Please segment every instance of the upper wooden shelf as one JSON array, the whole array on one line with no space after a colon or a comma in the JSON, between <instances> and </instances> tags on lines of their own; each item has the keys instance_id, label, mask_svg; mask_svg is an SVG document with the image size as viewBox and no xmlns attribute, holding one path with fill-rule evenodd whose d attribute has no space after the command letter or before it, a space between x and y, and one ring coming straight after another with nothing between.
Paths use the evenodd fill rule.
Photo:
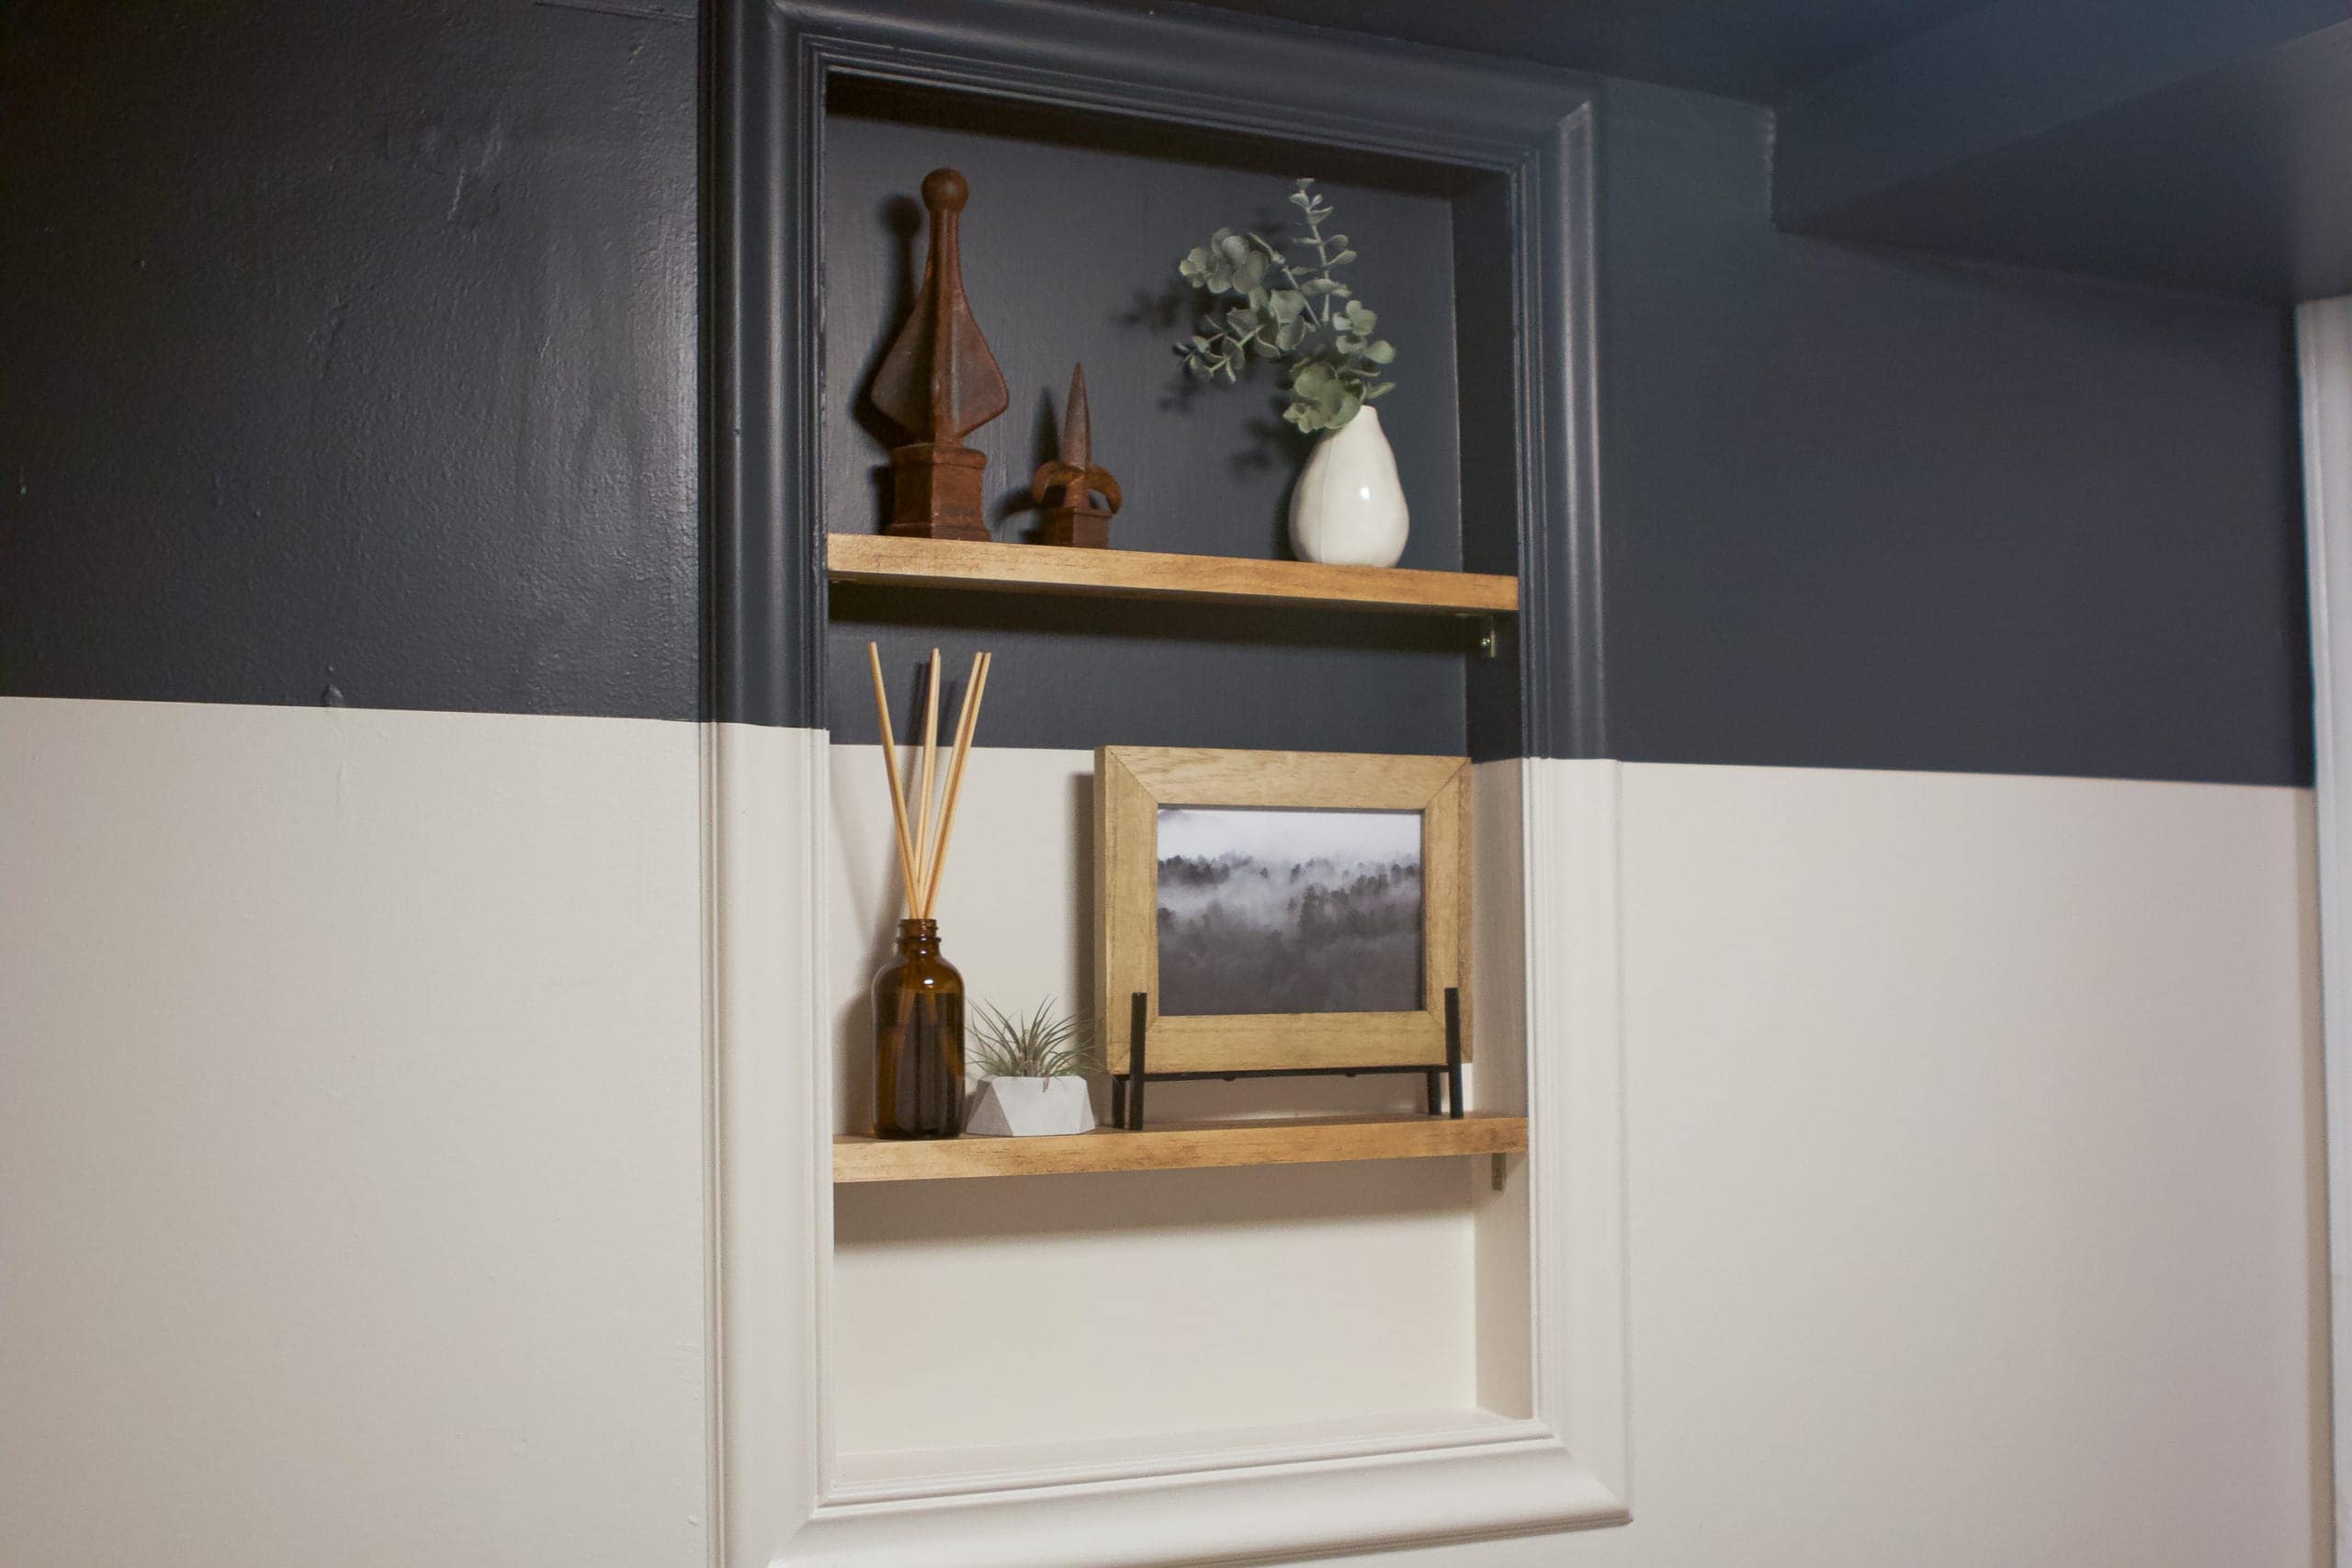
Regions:
<instances>
[{"instance_id":1,"label":"upper wooden shelf","mask_svg":"<svg viewBox=\"0 0 2352 1568\"><path fill-rule=\"evenodd\" d=\"M1524 1117L1472 1113L1462 1120L1418 1115L1216 1123L1169 1123L1136 1132L1105 1129L1073 1136L968 1137L934 1141L885 1140L860 1134L835 1137L833 1181L842 1183L1319 1163L1515 1153L1528 1148L1528 1124Z\"/></svg>"},{"instance_id":2,"label":"upper wooden shelf","mask_svg":"<svg viewBox=\"0 0 2352 1568\"><path fill-rule=\"evenodd\" d=\"M1231 604L1280 604L1393 613L1483 616L1516 613L1519 581L1510 576L1035 545L927 539L835 533L828 536L828 571L832 581Z\"/></svg>"}]
</instances>

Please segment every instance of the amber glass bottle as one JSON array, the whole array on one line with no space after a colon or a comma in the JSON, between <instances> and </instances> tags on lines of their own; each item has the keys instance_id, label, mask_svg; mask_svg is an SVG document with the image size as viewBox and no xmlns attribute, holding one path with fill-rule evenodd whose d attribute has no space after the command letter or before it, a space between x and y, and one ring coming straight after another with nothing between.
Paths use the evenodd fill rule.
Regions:
<instances>
[{"instance_id":1,"label":"amber glass bottle","mask_svg":"<svg viewBox=\"0 0 2352 1568\"><path fill-rule=\"evenodd\" d=\"M957 1136L961 1128L964 1066L964 988L960 974L941 956L936 921L906 919L899 922L896 958L875 976L873 995L876 1032L876 1134L887 1138L943 1138Z\"/></svg>"}]
</instances>

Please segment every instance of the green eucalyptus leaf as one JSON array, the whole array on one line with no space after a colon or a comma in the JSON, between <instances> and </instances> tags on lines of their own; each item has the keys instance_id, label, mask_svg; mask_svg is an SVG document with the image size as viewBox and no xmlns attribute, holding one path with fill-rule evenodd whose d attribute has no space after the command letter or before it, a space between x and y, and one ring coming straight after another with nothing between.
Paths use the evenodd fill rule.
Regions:
<instances>
[{"instance_id":1,"label":"green eucalyptus leaf","mask_svg":"<svg viewBox=\"0 0 2352 1568\"><path fill-rule=\"evenodd\" d=\"M1389 382L1381 382L1374 385L1366 389L1365 396L1367 400L1379 398L1393 389L1394 384Z\"/></svg>"},{"instance_id":2,"label":"green eucalyptus leaf","mask_svg":"<svg viewBox=\"0 0 2352 1568\"><path fill-rule=\"evenodd\" d=\"M1298 214L1279 243L1257 232L1222 227L1179 262L1179 275L1211 297L1236 296L1223 310L1201 318L1190 345L1173 345L1194 377L1232 382L1252 360L1287 361L1289 394L1283 417L1306 433L1339 428L1366 401L1390 389L1390 383L1370 383L1375 367L1394 359L1394 345L1372 336L1378 318L1332 273L1358 258L1346 235L1322 231L1335 209L1318 194L1311 178L1299 177L1289 198Z\"/></svg>"}]
</instances>

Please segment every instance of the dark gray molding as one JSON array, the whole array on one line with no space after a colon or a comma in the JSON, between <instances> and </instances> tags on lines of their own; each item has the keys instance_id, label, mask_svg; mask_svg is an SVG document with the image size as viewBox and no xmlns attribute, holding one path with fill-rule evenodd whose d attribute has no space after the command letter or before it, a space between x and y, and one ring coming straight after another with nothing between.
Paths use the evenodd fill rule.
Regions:
<instances>
[{"instance_id":1,"label":"dark gray molding","mask_svg":"<svg viewBox=\"0 0 2352 1568\"><path fill-rule=\"evenodd\" d=\"M1563 73L1172 7L1150 14L1047 0L871 0L853 6L808 0L720 0L711 26L710 243L710 716L723 721L814 727L823 724L823 498L811 354L824 303L812 241L821 207L827 82L843 76L1136 120L1410 163L1442 178L1498 180L1507 191L1513 410L1464 409L1465 418L1508 420L1523 609L1519 628L1520 693L1473 697L1472 749L1483 755L1588 756L1603 754L1592 312L1592 89ZM1514 706L1516 736L1493 733Z\"/></svg>"}]
</instances>

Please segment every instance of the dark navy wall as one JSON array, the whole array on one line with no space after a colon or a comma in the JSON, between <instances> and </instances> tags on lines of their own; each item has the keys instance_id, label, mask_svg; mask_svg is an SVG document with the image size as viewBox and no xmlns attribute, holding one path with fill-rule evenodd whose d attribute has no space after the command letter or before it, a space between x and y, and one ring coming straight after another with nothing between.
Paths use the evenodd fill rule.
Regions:
<instances>
[{"instance_id":1,"label":"dark navy wall","mask_svg":"<svg viewBox=\"0 0 2352 1568\"><path fill-rule=\"evenodd\" d=\"M1728 100L1619 82L1602 98L1600 402L1610 752L1635 760L2079 774L2260 783L2307 782L2311 773L2295 403L2289 317L2267 306L1851 248L1775 231L1769 216L1770 113Z\"/></svg>"},{"instance_id":2,"label":"dark navy wall","mask_svg":"<svg viewBox=\"0 0 2352 1568\"><path fill-rule=\"evenodd\" d=\"M692 717L697 705L695 327L697 34L689 0L571 5L513 0L107 6L39 0L0 13L0 691L19 694L311 704L332 686L355 705Z\"/></svg>"},{"instance_id":3,"label":"dark navy wall","mask_svg":"<svg viewBox=\"0 0 2352 1568\"><path fill-rule=\"evenodd\" d=\"M527 4L104 7L38 0L0 25L0 693L119 697L355 705L689 717L697 711L695 225L696 38L682 0ZM1609 753L1634 759L2056 773L2282 783L2309 777L2290 347L2278 310L1863 252L1774 232L1767 209L1770 118L1752 105L1611 83L1601 101L1600 332Z\"/></svg>"}]
</instances>

